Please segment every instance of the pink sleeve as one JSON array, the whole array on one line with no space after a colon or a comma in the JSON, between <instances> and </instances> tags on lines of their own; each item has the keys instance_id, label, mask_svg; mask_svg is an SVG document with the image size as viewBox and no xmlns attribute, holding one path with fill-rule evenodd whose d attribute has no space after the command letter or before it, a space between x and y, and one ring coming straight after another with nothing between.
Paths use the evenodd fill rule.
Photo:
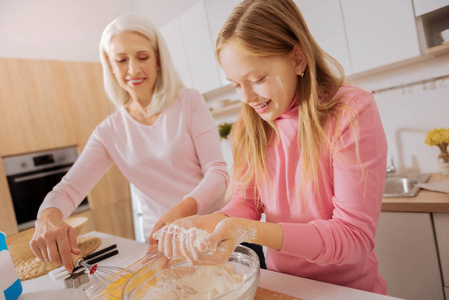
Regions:
<instances>
[{"instance_id":1,"label":"pink sleeve","mask_svg":"<svg viewBox=\"0 0 449 300\"><path fill-rule=\"evenodd\" d=\"M342 132L337 146L332 155L333 163L333 173L334 197L325 201L332 201L334 207L331 219L325 220L318 219L305 224L281 224L284 231L284 243L281 251L291 255L303 257L312 262L323 265L334 264L338 265L356 263L366 259L373 250L377 224L381 209L382 198L386 174L387 143L380 117L373 96L369 93L363 92L357 94L350 105L357 110L358 120L358 137L360 158L361 162L357 163L355 154L356 150L353 133L348 124L348 117L343 117L342 124Z\"/></svg>"},{"instance_id":2,"label":"pink sleeve","mask_svg":"<svg viewBox=\"0 0 449 300\"><path fill-rule=\"evenodd\" d=\"M112 165L113 161L107 152L97 135L95 130L89 139L83 151L69 171L45 198L39 209L38 216L45 208L54 207L60 209L63 214L63 219L68 218L71 214L87 195L94 186Z\"/></svg>"},{"instance_id":3,"label":"pink sleeve","mask_svg":"<svg viewBox=\"0 0 449 300\"><path fill-rule=\"evenodd\" d=\"M192 100L190 132L204 176L200 182L186 197L192 197L197 203L199 213L210 213L222 208L224 204L224 196L229 179L225 162L221 151L220 140L217 127L211 115L204 99L199 92L194 91L193 95L188 94L196 98Z\"/></svg>"},{"instance_id":4,"label":"pink sleeve","mask_svg":"<svg viewBox=\"0 0 449 300\"><path fill-rule=\"evenodd\" d=\"M245 192L241 189L236 189L231 200L220 212L230 217L238 217L245 218L253 220L260 220L263 209L262 207L257 205L256 199L253 188L248 188Z\"/></svg>"}]
</instances>

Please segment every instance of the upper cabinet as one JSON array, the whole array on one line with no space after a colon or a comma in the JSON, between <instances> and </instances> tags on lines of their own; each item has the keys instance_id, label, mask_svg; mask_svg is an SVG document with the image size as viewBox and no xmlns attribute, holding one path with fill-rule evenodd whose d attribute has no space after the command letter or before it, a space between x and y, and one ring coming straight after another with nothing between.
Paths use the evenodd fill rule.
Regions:
<instances>
[{"instance_id":1,"label":"upper cabinet","mask_svg":"<svg viewBox=\"0 0 449 300\"><path fill-rule=\"evenodd\" d=\"M420 0L415 0L414 2L417 26L422 38L421 40L423 51L431 56L437 56L449 53L449 43L444 41L441 36L441 32L449 28L449 0L428 0L424 1Z\"/></svg>"},{"instance_id":2,"label":"upper cabinet","mask_svg":"<svg viewBox=\"0 0 449 300\"><path fill-rule=\"evenodd\" d=\"M189 87L193 86L190 74L190 67L185 48L185 44L182 33L178 17L164 26L160 28L160 30L166 42L174 64L175 68L184 84Z\"/></svg>"},{"instance_id":3,"label":"upper cabinet","mask_svg":"<svg viewBox=\"0 0 449 300\"><path fill-rule=\"evenodd\" d=\"M414 8L421 1L427 4L428 0L396 0L322 0L318 1L310 0L294 0L302 12L312 34L323 49L339 61L345 71L346 75L350 75L368 71L406 61L421 56L420 45L423 50L421 30L418 38L419 23L420 17L416 18ZM222 70L215 57L215 43L219 32L239 0L202 0L160 29L166 39L176 67L186 85L198 89L202 94L229 84ZM436 3L433 7L444 5L443 0L431 0Z\"/></svg>"},{"instance_id":4,"label":"upper cabinet","mask_svg":"<svg viewBox=\"0 0 449 300\"><path fill-rule=\"evenodd\" d=\"M413 0L414 7L415 13L416 16L420 16L449 5L449 0Z\"/></svg>"},{"instance_id":5,"label":"upper cabinet","mask_svg":"<svg viewBox=\"0 0 449 300\"><path fill-rule=\"evenodd\" d=\"M216 47L216 40L221 29L224 25L227 19L231 13L233 9L240 1L238 0L207 0L205 2L208 21L210 28L211 37L213 44L214 52ZM218 64L218 69L220 80L222 86L228 85L229 83L221 67Z\"/></svg>"},{"instance_id":6,"label":"upper cabinet","mask_svg":"<svg viewBox=\"0 0 449 300\"><path fill-rule=\"evenodd\" d=\"M331 0L322 0L318 1L312 0L295 0L295 2L301 11L312 34L318 43L323 49L325 51L335 58L343 67L347 75L352 74L352 70L346 37L345 28L343 17L340 11L340 5L339 1Z\"/></svg>"},{"instance_id":7,"label":"upper cabinet","mask_svg":"<svg viewBox=\"0 0 449 300\"><path fill-rule=\"evenodd\" d=\"M413 10L413 5L411 0L366 0L362 1L358 0L340 0L341 8L345 25L350 56L354 73L365 71L415 57L420 56L420 52L415 20Z\"/></svg>"},{"instance_id":8,"label":"upper cabinet","mask_svg":"<svg viewBox=\"0 0 449 300\"><path fill-rule=\"evenodd\" d=\"M214 49L214 45L211 36L204 2L200 1L171 22L161 28L161 31L166 39L176 67L186 85L195 88L203 93L217 88L221 86L218 64L215 58Z\"/></svg>"},{"instance_id":9,"label":"upper cabinet","mask_svg":"<svg viewBox=\"0 0 449 300\"><path fill-rule=\"evenodd\" d=\"M215 58L214 49L214 44L211 38L204 2L200 1L180 16L180 22L181 28L185 42L186 51L189 63L190 63L191 75L193 86L201 92L205 92L217 88L221 86L218 70L218 63Z\"/></svg>"}]
</instances>

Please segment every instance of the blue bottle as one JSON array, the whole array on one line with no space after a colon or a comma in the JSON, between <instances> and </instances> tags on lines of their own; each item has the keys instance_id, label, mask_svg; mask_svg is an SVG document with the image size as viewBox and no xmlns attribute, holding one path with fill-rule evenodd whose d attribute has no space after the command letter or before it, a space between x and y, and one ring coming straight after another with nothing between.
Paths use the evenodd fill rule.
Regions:
<instances>
[{"instance_id":1,"label":"blue bottle","mask_svg":"<svg viewBox=\"0 0 449 300\"><path fill-rule=\"evenodd\" d=\"M22 293L22 286L16 270L13 263L9 252L6 244L5 235L3 232L0 232L0 300L16 300Z\"/></svg>"}]
</instances>

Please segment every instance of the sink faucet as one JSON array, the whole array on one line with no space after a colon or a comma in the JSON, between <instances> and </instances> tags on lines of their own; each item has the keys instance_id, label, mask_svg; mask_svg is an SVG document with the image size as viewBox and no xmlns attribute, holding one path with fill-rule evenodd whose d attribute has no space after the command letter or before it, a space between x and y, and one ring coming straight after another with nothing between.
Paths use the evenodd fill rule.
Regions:
<instances>
[{"instance_id":1,"label":"sink faucet","mask_svg":"<svg viewBox=\"0 0 449 300\"><path fill-rule=\"evenodd\" d=\"M393 157L392 155L388 155L388 162L386 170L388 176L389 175L393 175L397 173L397 171L394 162Z\"/></svg>"}]
</instances>

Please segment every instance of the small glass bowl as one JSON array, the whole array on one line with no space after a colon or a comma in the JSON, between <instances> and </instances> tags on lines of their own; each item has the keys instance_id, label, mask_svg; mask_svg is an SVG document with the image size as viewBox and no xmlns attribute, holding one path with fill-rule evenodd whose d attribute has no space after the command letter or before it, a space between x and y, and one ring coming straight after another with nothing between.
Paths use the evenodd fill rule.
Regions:
<instances>
[{"instance_id":1,"label":"small glass bowl","mask_svg":"<svg viewBox=\"0 0 449 300\"><path fill-rule=\"evenodd\" d=\"M188 276L194 274L202 268L212 267L217 269L217 266L190 266L188 262L184 260L171 260L163 266L163 269L155 273L156 268L149 266L145 266L130 278L123 289L122 298L126 300L145 299L151 299L150 296L154 294L156 284L159 291L170 291L170 296L174 299L188 299L187 295L194 297L196 292L192 287L187 284L179 284L182 279L188 279ZM260 272L259 259L256 253L251 249L239 244L231 255L226 265L226 271L233 275L237 275L242 281L221 294L214 295L211 299L228 300L241 300L254 299L260 278ZM208 278L206 282L212 282L221 279L218 277L220 273L216 273L216 278ZM162 296L160 293L158 296L168 300L167 295Z\"/></svg>"}]
</instances>

